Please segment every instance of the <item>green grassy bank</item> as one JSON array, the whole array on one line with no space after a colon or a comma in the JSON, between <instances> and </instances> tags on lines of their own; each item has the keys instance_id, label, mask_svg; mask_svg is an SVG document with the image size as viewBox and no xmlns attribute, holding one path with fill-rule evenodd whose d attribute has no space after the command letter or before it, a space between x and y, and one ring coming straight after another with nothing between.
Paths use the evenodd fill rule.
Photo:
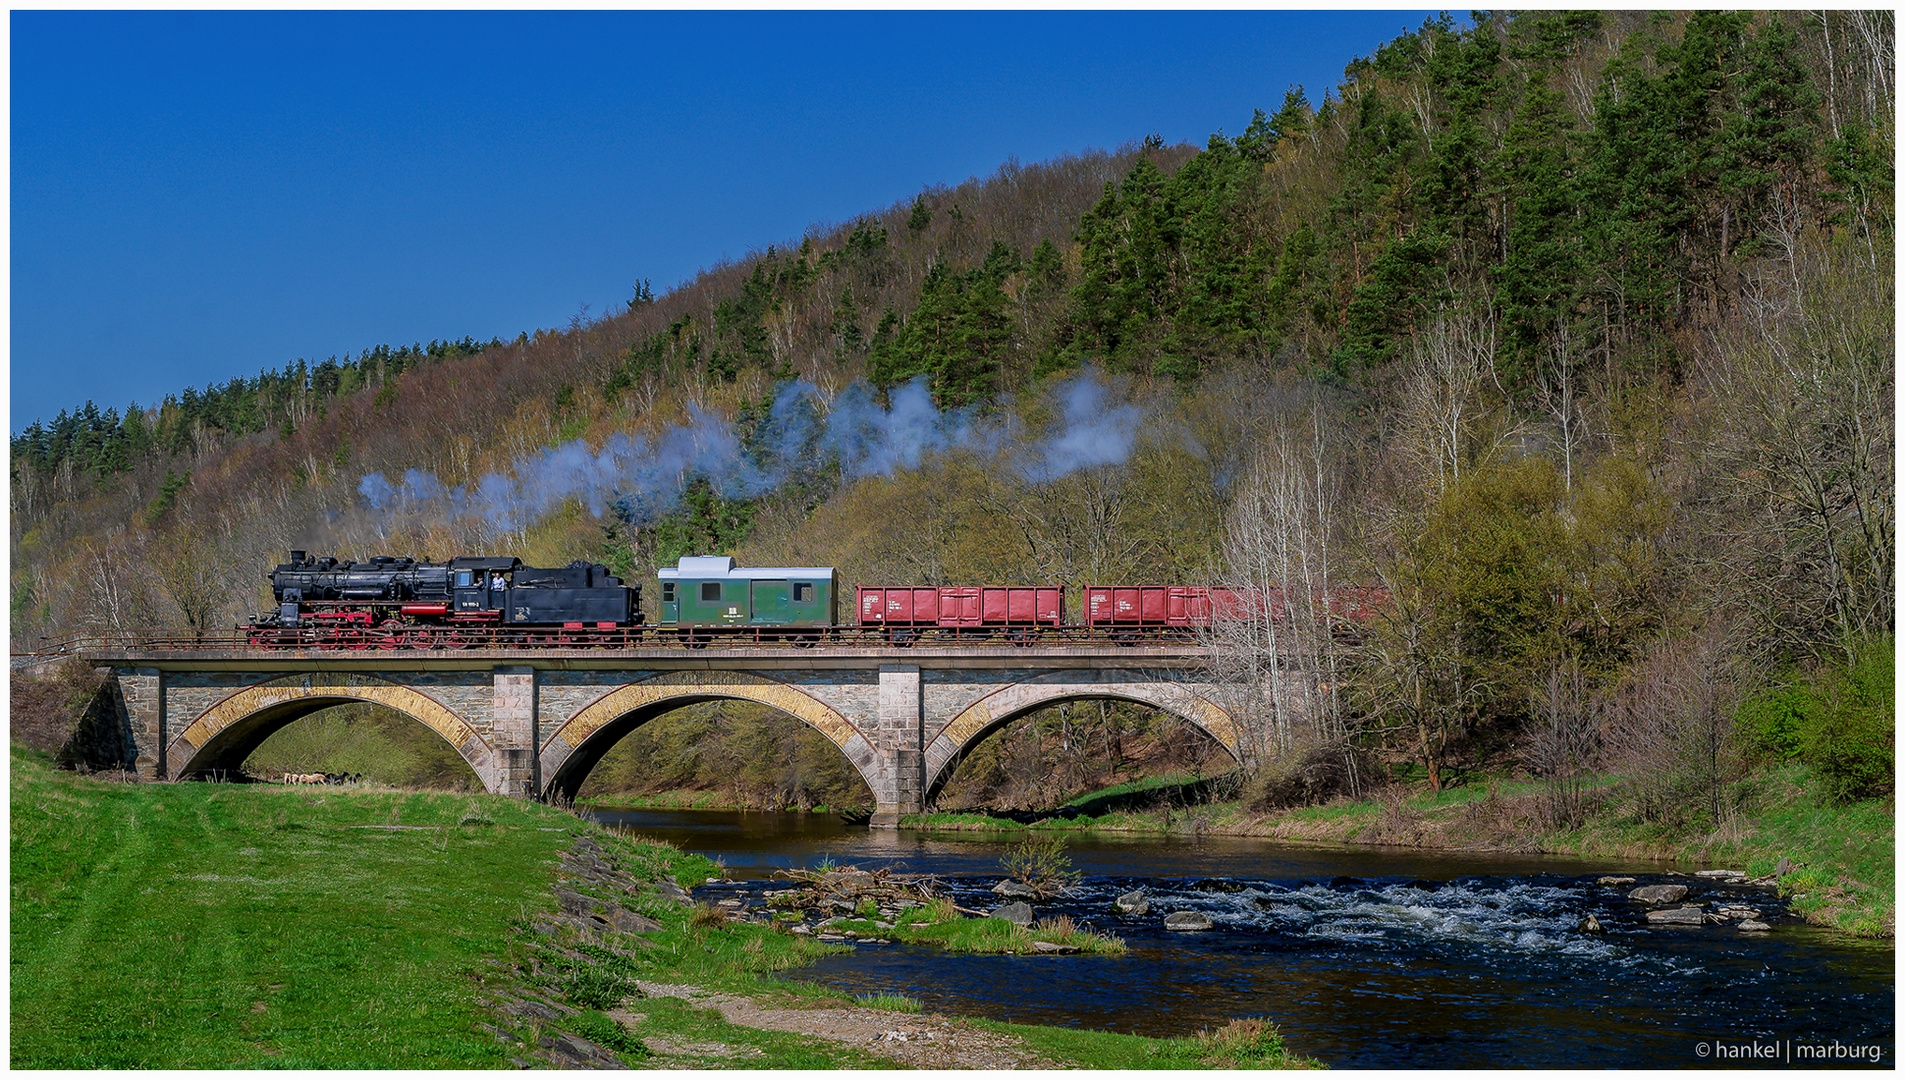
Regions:
<instances>
[{"instance_id":1,"label":"green grassy bank","mask_svg":"<svg viewBox=\"0 0 1905 1080\"><path fill-rule=\"evenodd\" d=\"M777 977L835 948L762 925L727 920L712 908L666 902L651 888L615 899L663 925L620 946L539 937L534 924L557 907L553 889L563 851L587 834L627 875L692 884L718 871L708 860L661 845L612 835L553 808L499 797L250 785L108 783L53 770L45 756L15 746L11 762L11 1065L16 1068L505 1067L532 1056L538 1039L568 1030L634 1065L735 1065L792 1068L893 1065L851 1044L728 1023L717 1011L683 1000L639 996L634 979L696 986L782 1007L905 1006L900 1002L858 1003L832 990ZM1102 1068L1267 1067L1310 1064L1287 1053L1274 1030L1246 1021L1203 1037L1162 1039L959 1020L972 1029L1004 1034L1051 1063ZM564 1014L547 1022L499 1018L489 1004L517 991L542 995ZM680 1048L661 1058L647 1047L657 1039ZM699 1060L697 1046L724 1046Z\"/></svg>"},{"instance_id":2,"label":"green grassy bank","mask_svg":"<svg viewBox=\"0 0 1905 1080\"><path fill-rule=\"evenodd\" d=\"M1895 811L1891 799L1835 804L1807 767L1792 764L1759 775L1739 814L1715 830L1691 833L1644 822L1624 811L1617 777L1603 777L1589 787L1599 808L1578 828L1554 831L1540 824L1541 784L1503 781L1404 795L1392 788L1390 797L1260 813L1235 800L1046 819L1029 824L978 813L913 814L902 819L902 827L952 831L1050 831L1175 834L1204 832L1305 842L1576 855L1590 858L1653 859L1681 868L1732 867L1757 875L1770 874L1782 858L1795 868L1779 882L1782 893L1793 898L1793 909L1814 922L1866 938L1893 938L1895 906ZM1106 793L1091 793L1072 802L1090 803Z\"/></svg>"},{"instance_id":3,"label":"green grassy bank","mask_svg":"<svg viewBox=\"0 0 1905 1080\"><path fill-rule=\"evenodd\" d=\"M453 795L367 794L267 786L107 784L56 772L41 758L15 747L11 765L11 1065L30 1068L501 1067L507 1063L498 1043L477 1030L477 975L508 939L510 921L547 904L556 854L580 823L521 802Z\"/></svg>"}]
</instances>

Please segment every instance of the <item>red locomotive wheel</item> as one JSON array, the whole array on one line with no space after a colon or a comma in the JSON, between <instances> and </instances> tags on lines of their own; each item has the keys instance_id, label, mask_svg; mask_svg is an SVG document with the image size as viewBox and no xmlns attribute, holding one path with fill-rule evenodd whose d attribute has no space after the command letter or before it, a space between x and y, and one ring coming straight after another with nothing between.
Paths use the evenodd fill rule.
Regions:
<instances>
[{"instance_id":1,"label":"red locomotive wheel","mask_svg":"<svg viewBox=\"0 0 1905 1080\"><path fill-rule=\"evenodd\" d=\"M457 631L449 631L442 638L439 643L442 648L451 649L460 649L467 648L470 643Z\"/></svg>"}]
</instances>

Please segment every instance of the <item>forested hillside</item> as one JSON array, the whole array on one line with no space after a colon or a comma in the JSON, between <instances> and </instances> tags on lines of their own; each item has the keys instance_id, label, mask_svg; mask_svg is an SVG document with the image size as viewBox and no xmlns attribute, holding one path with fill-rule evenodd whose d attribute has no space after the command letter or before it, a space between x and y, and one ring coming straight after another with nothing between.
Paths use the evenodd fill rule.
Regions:
<instances>
[{"instance_id":1,"label":"forested hillside","mask_svg":"<svg viewBox=\"0 0 1905 1080\"><path fill-rule=\"evenodd\" d=\"M1519 769L1555 780L1557 816L1580 813L1573 776L1609 768L1631 778L1638 812L1676 820L1724 820L1754 767L1797 758L1830 774L1846 799L1891 793L1891 687L1870 682L1894 630L1894 44L1892 13L1535 13L1429 23L1351 64L1327 94L1296 89L1199 147L1141 144L1001 170L772 247L658 295L642 281L625 309L504 342L382 348L103 415L91 404L12 440L12 630L16 643L92 629L228 627L265 603L261 572L291 546L346 555L508 552L546 565L588 556L641 576L687 552L728 552L748 564L838 565L846 588L862 582L1189 580L1381 591L1377 616L1343 627L1327 605L1227 631L1213 655L1265 689L1235 706L1251 717L1258 798L1273 802L1354 790L1409 763L1431 786L1478 767ZM1021 800L1037 773L1086 744L1112 778L1124 776L1120 710L1060 718L1054 709L971 762L955 789ZM813 801L769 777L758 799Z\"/></svg>"}]
</instances>

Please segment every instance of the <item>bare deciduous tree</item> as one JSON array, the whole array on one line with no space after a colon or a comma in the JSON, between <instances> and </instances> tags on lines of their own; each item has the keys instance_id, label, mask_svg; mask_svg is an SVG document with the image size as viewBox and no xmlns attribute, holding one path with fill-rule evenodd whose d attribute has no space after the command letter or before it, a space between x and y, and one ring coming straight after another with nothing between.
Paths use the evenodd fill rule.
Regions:
<instances>
[{"instance_id":1,"label":"bare deciduous tree","mask_svg":"<svg viewBox=\"0 0 1905 1080\"><path fill-rule=\"evenodd\" d=\"M1680 816L1687 802L1703 803L1715 826L1725 823L1733 807L1732 788L1745 769L1733 735L1738 692L1737 661L1730 636L1722 626L1710 626L1695 634L1659 642L1598 704L1609 763L1627 777L1637 798L1637 809L1648 820L1671 820Z\"/></svg>"},{"instance_id":2,"label":"bare deciduous tree","mask_svg":"<svg viewBox=\"0 0 1905 1080\"><path fill-rule=\"evenodd\" d=\"M1895 582L1893 278L1857 272L1843 253L1811 246L1798 249L1791 274L1768 274L1743 301L1747 317L1703 368L1718 408L1716 441L1731 499L1722 528L1733 534L1731 576L1751 594L1768 624L1781 630L1786 645L1808 651L1830 641L1892 629Z\"/></svg>"},{"instance_id":3,"label":"bare deciduous tree","mask_svg":"<svg viewBox=\"0 0 1905 1080\"><path fill-rule=\"evenodd\" d=\"M1416 342L1413 356L1404 378L1399 446L1424 476L1432 478L1439 492L1460 480L1461 472L1472 460L1474 429L1481 414L1481 389L1493 370L1497 335L1492 313L1476 315L1449 313L1435 320Z\"/></svg>"},{"instance_id":4,"label":"bare deciduous tree","mask_svg":"<svg viewBox=\"0 0 1905 1080\"><path fill-rule=\"evenodd\" d=\"M1221 611L1204 632L1214 670L1236 688L1231 705L1246 725L1246 766L1324 746L1340 751L1352 790L1361 786L1338 686L1342 672L1336 633L1335 590L1339 584L1333 561L1341 462L1319 404L1312 402L1308 414L1286 418L1262 443L1226 520L1224 585L1243 601L1235 610Z\"/></svg>"},{"instance_id":5,"label":"bare deciduous tree","mask_svg":"<svg viewBox=\"0 0 1905 1080\"><path fill-rule=\"evenodd\" d=\"M1586 815L1586 778L1596 750L1595 730L1585 682L1578 662L1572 658L1552 666L1541 683L1531 690L1531 731L1524 759L1530 768L1548 784L1540 807L1546 828L1568 830L1579 825Z\"/></svg>"}]
</instances>

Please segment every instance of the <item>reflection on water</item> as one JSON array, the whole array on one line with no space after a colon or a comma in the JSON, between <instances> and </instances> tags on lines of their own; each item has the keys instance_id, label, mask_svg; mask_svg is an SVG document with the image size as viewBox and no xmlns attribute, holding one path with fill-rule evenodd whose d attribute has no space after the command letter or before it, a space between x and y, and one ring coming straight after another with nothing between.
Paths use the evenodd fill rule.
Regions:
<instances>
[{"instance_id":1,"label":"reflection on water","mask_svg":"<svg viewBox=\"0 0 1905 1080\"><path fill-rule=\"evenodd\" d=\"M1523 856L1428 853L1411 849L1323 849L1242 838L1093 837L1072 838L1068 853L1086 877L1070 897L1039 908L1124 937L1131 949L1124 957L972 957L902 946L866 946L791 974L862 993L892 991L921 998L929 1008L1009 1020L1174 1036L1247 1015L1275 1021L1292 1049L1340 1067L1684 1067L1704 1064L1694 1051L1700 1040L1799 1040L1884 1045L1884 1063L1893 1063L1893 950L1859 946L1788 919L1772 892L1670 879L1657 866ZM598 815L605 821L720 859L735 880L696 892L756 900L774 870L823 860L936 874L965 907L991 906L999 857L1011 836L856 829L821 815L631 811ZM1742 902L1765 911L1776 932L1748 937L1725 925L1683 929L1649 928L1622 888L1598 886L1595 877L1617 871L1641 879L1692 883L1702 904ZM1164 932L1163 915L1175 910L1202 910L1217 924L1211 933ZM1115 913L1111 898L1135 888L1147 890L1153 910L1142 918ZM1591 912L1609 933L1585 935L1577 927Z\"/></svg>"}]
</instances>

